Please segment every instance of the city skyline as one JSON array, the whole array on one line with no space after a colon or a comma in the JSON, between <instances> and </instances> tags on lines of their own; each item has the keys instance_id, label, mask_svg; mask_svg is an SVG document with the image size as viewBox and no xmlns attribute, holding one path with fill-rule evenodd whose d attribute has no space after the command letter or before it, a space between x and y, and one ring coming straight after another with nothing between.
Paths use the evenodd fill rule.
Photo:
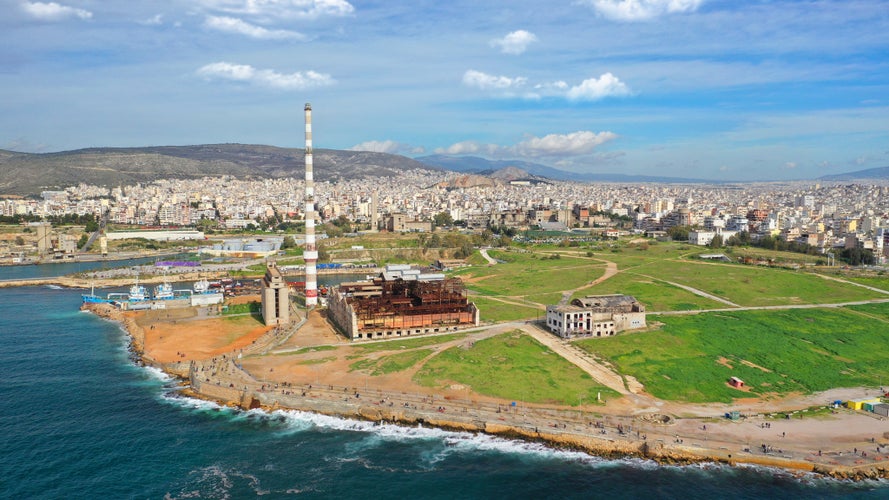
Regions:
<instances>
[{"instance_id":1,"label":"city skyline","mask_svg":"<svg viewBox=\"0 0 889 500\"><path fill-rule=\"evenodd\" d=\"M301 147L303 102L313 102L319 148L367 150L417 156L439 153L531 161L574 172L677 176L717 180L800 179L889 165L889 70L889 21L883 1L840 2L661 0L476 3L465 2L396 4L338 0L238 0L160 1L146 5L115 1L38 2L5 0L0 88L11 98L1 106L7 118L0 129L0 148L34 153L102 146L143 146L235 142Z\"/></svg>"}]
</instances>

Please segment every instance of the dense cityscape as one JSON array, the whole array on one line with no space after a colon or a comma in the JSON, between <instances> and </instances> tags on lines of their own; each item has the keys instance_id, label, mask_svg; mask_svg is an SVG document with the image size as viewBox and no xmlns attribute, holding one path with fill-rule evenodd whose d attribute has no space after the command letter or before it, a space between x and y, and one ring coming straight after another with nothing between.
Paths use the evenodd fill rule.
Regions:
<instances>
[{"instance_id":1,"label":"dense cityscape","mask_svg":"<svg viewBox=\"0 0 889 500\"><path fill-rule=\"evenodd\" d=\"M411 170L393 183L384 178L374 185L362 180L317 183L316 209L322 221L347 220L357 229L371 229L371 222L377 220L378 229L396 231L427 231L442 220L471 228L498 228L559 230L587 234L586 228L608 228L612 236L634 233L658 237L670 232L671 237L699 245L720 246L738 233L747 233L753 241L766 236L826 253L858 248L867 258L853 263L883 264L889 244L889 186L808 182L711 185L630 185L565 182L491 181L467 187L467 176ZM302 221L304 181L291 178L253 181L224 177L193 180L162 180L148 184L107 188L80 184L61 191L44 191L39 198L0 200L2 215L13 220L36 220L70 215L104 217L112 224L160 227L194 227L206 230L278 229ZM0 254L8 258L29 250L6 240L0 247Z\"/></svg>"}]
</instances>

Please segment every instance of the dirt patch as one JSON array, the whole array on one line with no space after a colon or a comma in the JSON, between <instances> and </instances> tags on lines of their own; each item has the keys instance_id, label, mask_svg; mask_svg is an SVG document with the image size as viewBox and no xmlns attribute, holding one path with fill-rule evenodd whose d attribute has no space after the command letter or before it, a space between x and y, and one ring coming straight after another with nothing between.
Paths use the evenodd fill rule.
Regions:
<instances>
[{"instance_id":1,"label":"dirt patch","mask_svg":"<svg viewBox=\"0 0 889 500\"><path fill-rule=\"evenodd\" d=\"M724 357L719 357L716 361L717 363L726 367L730 369L734 368L730 360Z\"/></svg>"},{"instance_id":2,"label":"dirt patch","mask_svg":"<svg viewBox=\"0 0 889 500\"><path fill-rule=\"evenodd\" d=\"M773 371L771 370L751 362L747 360L741 360L740 362L745 365L752 368L758 369L762 371L767 373L771 373Z\"/></svg>"},{"instance_id":3,"label":"dirt patch","mask_svg":"<svg viewBox=\"0 0 889 500\"><path fill-rule=\"evenodd\" d=\"M199 321L188 318L176 319L175 314L168 317L156 318L149 323L143 315L136 320L144 327L145 344L144 342L145 355L159 362L187 361L194 359L204 359L220 354L238 350L247 346L273 327L263 325L251 317L237 318L228 318L220 317L203 319Z\"/></svg>"},{"instance_id":4,"label":"dirt patch","mask_svg":"<svg viewBox=\"0 0 889 500\"><path fill-rule=\"evenodd\" d=\"M493 275L481 276L476 277L466 276L462 277L462 280L466 283L478 283L487 279L499 276L498 274L491 274Z\"/></svg>"}]
</instances>

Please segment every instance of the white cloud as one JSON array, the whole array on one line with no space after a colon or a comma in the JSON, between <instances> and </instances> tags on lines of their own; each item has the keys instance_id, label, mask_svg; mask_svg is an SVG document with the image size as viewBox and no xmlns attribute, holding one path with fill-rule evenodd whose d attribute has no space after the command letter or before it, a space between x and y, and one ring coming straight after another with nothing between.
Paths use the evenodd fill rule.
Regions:
<instances>
[{"instance_id":1,"label":"white cloud","mask_svg":"<svg viewBox=\"0 0 889 500\"><path fill-rule=\"evenodd\" d=\"M783 166L787 169L794 169L797 167L797 163L795 162L786 162Z\"/></svg>"},{"instance_id":2,"label":"white cloud","mask_svg":"<svg viewBox=\"0 0 889 500\"><path fill-rule=\"evenodd\" d=\"M522 156L534 157L549 156L579 156L592 153L595 148L600 145L617 138L617 134L607 131L597 133L589 131L579 131L567 134L550 134L540 138L536 137L529 138L517 144L514 148L515 152Z\"/></svg>"},{"instance_id":3,"label":"white cloud","mask_svg":"<svg viewBox=\"0 0 889 500\"><path fill-rule=\"evenodd\" d=\"M248 23L240 19L222 16L208 16L205 22L205 26L212 29L223 32L243 35L254 38L276 40L291 39L306 40L305 36L297 32L286 30L269 30L260 26Z\"/></svg>"},{"instance_id":4,"label":"white cloud","mask_svg":"<svg viewBox=\"0 0 889 500\"><path fill-rule=\"evenodd\" d=\"M520 94L514 92L529 83L525 77L512 77L491 75L474 70L469 70L464 73L462 81L464 85L490 91L498 91L505 97L515 97L519 96L526 99L538 99L544 96L565 98L577 101L585 100L589 101L598 100L608 97L627 96L632 94L630 88L611 73L606 73L597 78L592 78L585 80L578 85L572 86L563 81L546 82L533 85L533 91L527 91Z\"/></svg>"},{"instance_id":5,"label":"white cloud","mask_svg":"<svg viewBox=\"0 0 889 500\"><path fill-rule=\"evenodd\" d=\"M285 90L298 90L326 86L336 83L330 75L310 71L285 74L266 69L256 69L249 65L241 65L224 62L216 62L204 66L197 70L197 74L209 80L220 79L247 83Z\"/></svg>"},{"instance_id":6,"label":"white cloud","mask_svg":"<svg viewBox=\"0 0 889 500\"><path fill-rule=\"evenodd\" d=\"M139 23L141 24L151 26L161 25L163 22L163 14L158 14L150 18L144 20Z\"/></svg>"},{"instance_id":7,"label":"white cloud","mask_svg":"<svg viewBox=\"0 0 889 500\"><path fill-rule=\"evenodd\" d=\"M550 134L543 137L530 137L512 146L502 146L494 144L485 144L474 141L465 141L456 143L444 148L437 148L434 153L453 155L480 154L494 157L553 158L579 157L592 154L597 147L618 137L615 133L608 131L599 132L583 131L579 131L567 134Z\"/></svg>"},{"instance_id":8,"label":"white cloud","mask_svg":"<svg viewBox=\"0 0 889 500\"><path fill-rule=\"evenodd\" d=\"M446 148L438 148L434 150L435 153L440 154L458 155L486 153L492 154L500 147L495 145L487 145L481 144L475 141L464 141L450 145Z\"/></svg>"},{"instance_id":9,"label":"white cloud","mask_svg":"<svg viewBox=\"0 0 889 500\"><path fill-rule=\"evenodd\" d=\"M610 72L602 75L598 78L592 78L585 80L579 85L572 87L568 90L566 95L569 99L576 100L598 100L606 97L617 96L626 96L631 94L630 89Z\"/></svg>"},{"instance_id":10,"label":"white cloud","mask_svg":"<svg viewBox=\"0 0 889 500\"><path fill-rule=\"evenodd\" d=\"M523 86L528 80L523 77L512 78L504 76L496 76L473 70L468 70L464 74L462 80L464 85L478 88L484 90L505 90Z\"/></svg>"},{"instance_id":11,"label":"white cloud","mask_svg":"<svg viewBox=\"0 0 889 500\"><path fill-rule=\"evenodd\" d=\"M581 2L592 6L598 14L609 19L621 21L635 21L646 20L668 14L692 12L696 11L704 0L583 0Z\"/></svg>"},{"instance_id":12,"label":"white cloud","mask_svg":"<svg viewBox=\"0 0 889 500\"><path fill-rule=\"evenodd\" d=\"M518 30L510 33L500 39L495 39L490 42L491 46L500 48L502 53L511 54L521 54L527 49L528 45L539 40L534 34L524 30Z\"/></svg>"},{"instance_id":13,"label":"white cloud","mask_svg":"<svg viewBox=\"0 0 889 500\"><path fill-rule=\"evenodd\" d=\"M27 13L32 16L39 19L49 21L56 21L68 18L75 17L84 20L92 18L92 12L82 9L59 4L54 2L45 3L41 2L26 2L21 3L22 9Z\"/></svg>"},{"instance_id":14,"label":"white cloud","mask_svg":"<svg viewBox=\"0 0 889 500\"><path fill-rule=\"evenodd\" d=\"M403 149L402 144L391 140L386 140L384 141L367 141L350 147L349 150L356 151L365 151L381 153L388 153L393 154L397 153Z\"/></svg>"},{"instance_id":15,"label":"white cloud","mask_svg":"<svg viewBox=\"0 0 889 500\"><path fill-rule=\"evenodd\" d=\"M344 0L199 0L201 4L210 9L236 14L266 17L270 19L291 18L298 18L313 19L324 16L342 17L354 13L354 7L348 2Z\"/></svg>"}]
</instances>

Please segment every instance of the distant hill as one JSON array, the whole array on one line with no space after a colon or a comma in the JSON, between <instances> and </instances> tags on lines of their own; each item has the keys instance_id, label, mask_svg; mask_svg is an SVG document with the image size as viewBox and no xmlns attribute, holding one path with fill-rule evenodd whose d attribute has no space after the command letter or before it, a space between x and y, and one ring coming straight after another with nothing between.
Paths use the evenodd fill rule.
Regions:
<instances>
[{"instance_id":1,"label":"distant hill","mask_svg":"<svg viewBox=\"0 0 889 500\"><path fill-rule=\"evenodd\" d=\"M304 149L256 145L230 144L211 145L122 148L93 148L62 152L40 154L22 153L0 150L0 194L27 195L83 183L108 187L152 181L165 178L200 178L206 176L230 175L242 179L257 178L304 177ZM440 170L404 156L370 152L314 149L315 179L320 180L353 179L390 177L411 169Z\"/></svg>"},{"instance_id":2,"label":"distant hill","mask_svg":"<svg viewBox=\"0 0 889 500\"><path fill-rule=\"evenodd\" d=\"M839 174L828 175L817 178L818 180L827 181L841 181L862 180L866 179L875 180L889 180L889 167L880 167Z\"/></svg>"},{"instance_id":3,"label":"distant hill","mask_svg":"<svg viewBox=\"0 0 889 500\"><path fill-rule=\"evenodd\" d=\"M467 156L430 155L416 158L418 161L447 170L468 173L486 174L511 167L523 170L533 176L562 181L595 182L646 183L720 183L721 181L687 178L622 174L616 173L580 173L561 170L541 164L517 160L490 160L478 157Z\"/></svg>"}]
</instances>

